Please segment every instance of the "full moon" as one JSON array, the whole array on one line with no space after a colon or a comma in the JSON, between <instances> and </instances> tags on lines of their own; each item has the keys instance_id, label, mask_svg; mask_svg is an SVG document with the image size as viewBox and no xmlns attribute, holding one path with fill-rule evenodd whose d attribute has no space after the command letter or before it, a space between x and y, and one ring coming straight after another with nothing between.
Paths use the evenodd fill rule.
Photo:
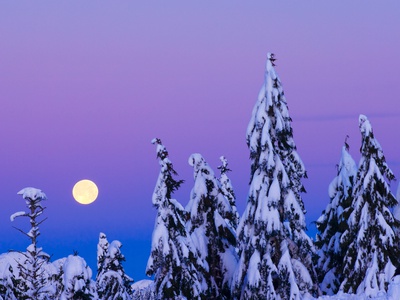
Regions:
<instances>
[{"instance_id":1,"label":"full moon","mask_svg":"<svg viewBox=\"0 0 400 300\"><path fill-rule=\"evenodd\" d=\"M85 179L84 180L78 181L74 186L72 192L74 198L78 203L83 204L90 204L95 201L98 195L98 189L96 185L93 181Z\"/></svg>"}]
</instances>

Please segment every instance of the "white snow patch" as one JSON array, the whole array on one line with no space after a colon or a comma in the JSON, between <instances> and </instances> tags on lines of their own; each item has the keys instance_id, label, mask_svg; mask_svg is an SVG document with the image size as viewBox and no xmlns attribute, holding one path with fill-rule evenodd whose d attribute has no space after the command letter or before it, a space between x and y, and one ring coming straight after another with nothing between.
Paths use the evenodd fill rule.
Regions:
<instances>
[{"instance_id":1,"label":"white snow patch","mask_svg":"<svg viewBox=\"0 0 400 300\"><path fill-rule=\"evenodd\" d=\"M25 199L30 199L34 200L39 199L39 198L43 200L47 199L46 195L39 189L37 189L32 187L28 187L19 191L17 194L20 195Z\"/></svg>"},{"instance_id":2,"label":"white snow patch","mask_svg":"<svg viewBox=\"0 0 400 300\"><path fill-rule=\"evenodd\" d=\"M25 216L28 214L24 211L21 211L17 212L11 215L10 218L10 219L12 223L15 219L16 218L21 216Z\"/></svg>"}]
</instances>

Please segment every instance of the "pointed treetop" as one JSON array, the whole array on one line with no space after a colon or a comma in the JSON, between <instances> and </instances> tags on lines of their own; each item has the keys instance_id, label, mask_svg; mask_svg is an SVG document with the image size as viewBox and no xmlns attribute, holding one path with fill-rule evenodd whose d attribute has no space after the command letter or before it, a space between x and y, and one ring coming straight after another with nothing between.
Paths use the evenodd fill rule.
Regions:
<instances>
[{"instance_id":1,"label":"pointed treetop","mask_svg":"<svg viewBox=\"0 0 400 300\"><path fill-rule=\"evenodd\" d=\"M268 68L268 63L269 61L271 65L274 66L275 66L275 63L274 63L276 60L274 53L269 53L271 52L267 53L267 70Z\"/></svg>"},{"instance_id":2,"label":"pointed treetop","mask_svg":"<svg viewBox=\"0 0 400 300\"><path fill-rule=\"evenodd\" d=\"M194 169L194 178L196 178L198 173L204 166L208 166L208 165L202 155L198 153L191 154L188 160L189 165L193 167ZM211 172L212 174L210 175L213 175L212 170L210 169L206 172Z\"/></svg>"},{"instance_id":3,"label":"pointed treetop","mask_svg":"<svg viewBox=\"0 0 400 300\"><path fill-rule=\"evenodd\" d=\"M201 154L197 153L191 154L188 160L189 165L193 167L198 168L203 164L204 164L204 159Z\"/></svg>"},{"instance_id":4,"label":"pointed treetop","mask_svg":"<svg viewBox=\"0 0 400 300\"><path fill-rule=\"evenodd\" d=\"M98 248L97 246L98 252L104 251L107 251L108 247L108 241L106 235L104 233L100 232L99 237Z\"/></svg>"},{"instance_id":5,"label":"pointed treetop","mask_svg":"<svg viewBox=\"0 0 400 300\"><path fill-rule=\"evenodd\" d=\"M380 144L375 138L373 132L372 126L368 118L364 115L359 115L359 126L362 136L362 143L360 151L364 156L373 158L379 167L381 173L386 176L389 181L395 180L395 177L392 171L388 166Z\"/></svg>"},{"instance_id":6,"label":"pointed treetop","mask_svg":"<svg viewBox=\"0 0 400 300\"><path fill-rule=\"evenodd\" d=\"M363 136L367 136L373 133L372 131L372 127L368 119L365 115L360 114L359 119L359 127L361 132Z\"/></svg>"},{"instance_id":7,"label":"pointed treetop","mask_svg":"<svg viewBox=\"0 0 400 300\"><path fill-rule=\"evenodd\" d=\"M43 192L39 189L37 189L32 187L28 187L19 191L17 194L20 195L25 199L30 199L35 200L37 199L46 200L47 198L44 192Z\"/></svg>"},{"instance_id":8,"label":"pointed treetop","mask_svg":"<svg viewBox=\"0 0 400 300\"><path fill-rule=\"evenodd\" d=\"M231 171L228 167L228 163L226 158L224 157L226 156L222 156L221 155L220 160L222 163L222 165L217 167L219 168L217 169L220 169L221 173L221 174L225 173L229 171Z\"/></svg>"},{"instance_id":9,"label":"pointed treetop","mask_svg":"<svg viewBox=\"0 0 400 300\"><path fill-rule=\"evenodd\" d=\"M155 189L153 193L153 205L159 205L159 201L163 202L166 198L171 200L172 193L176 191L184 181L182 180L175 180L172 175L178 175L176 171L174 170L172 162L168 159L168 151L159 138L152 139L152 143L158 145L156 150L157 154L157 158L159 158L159 163L161 167L161 171L159 177L158 182Z\"/></svg>"},{"instance_id":10,"label":"pointed treetop","mask_svg":"<svg viewBox=\"0 0 400 300\"><path fill-rule=\"evenodd\" d=\"M97 247L97 264L98 272L102 267L103 269L106 258L108 250L108 246L109 246L107 238L105 234L101 232L100 231L99 237L99 241Z\"/></svg>"},{"instance_id":11,"label":"pointed treetop","mask_svg":"<svg viewBox=\"0 0 400 300\"><path fill-rule=\"evenodd\" d=\"M346 135L345 142L344 141L346 151L349 151L350 147L347 141L348 141L349 137L350 139L349 135Z\"/></svg>"},{"instance_id":12,"label":"pointed treetop","mask_svg":"<svg viewBox=\"0 0 400 300\"><path fill-rule=\"evenodd\" d=\"M157 157L158 157L162 160L168 157L168 152L163 144L162 145L161 139L157 138L153 138L151 142L152 144L156 144L157 146Z\"/></svg>"},{"instance_id":13,"label":"pointed treetop","mask_svg":"<svg viewBox=\"0 0 400 300\"><path fill-rule=\"evenodd\" d=\"M345 168L348 174L348 176L354 176L355 178L357 171L357 166L354 160L348 151L349 150L348 145L346 145L342 147L342 156L339 168L339 173L343 167Z\"/></svg>"},{"instance_id":14,"label":"pointed treetop","mask_svg":"<svg viewBox=\"0 0 400 300\"><path fill-rule=\"evenodd\" d=\"M109 246L109 254L111 259L115 259L116 257L118 260L118 256L121 255L121 251L120 248L122 247L122 243L120 241L116 240L113 240ZM116 263L115 261L114 264Z\"/></svg>"},{"instance_id":15,"label":"pointed treetop","mask_svg":"<svg viewBox=\"0 0 400 300\"><path fill-rule=\"evenodd\" d=\"M157 138L153 138L151 142L153 144L162 144L161 139Z\"/></svg>"},{"instance_id":16,"label":"pointed treetop","mask_svg":"<svg viewBox=\"0 0 400 300\"><path fill-rule=\"evenodd\" d=\"M329 185L328 192L330 198L333 199L337 195L339 186L340 186L344 189L340 189L344 196L348 197L352 187L354 183L348 179L351 177L355 180L357 173L357 167L356 163L348 151L347 144L342 147L340 163L336 165L338 169L337 171L337 175L332 181Z\"/></svg>"}]
</instances>

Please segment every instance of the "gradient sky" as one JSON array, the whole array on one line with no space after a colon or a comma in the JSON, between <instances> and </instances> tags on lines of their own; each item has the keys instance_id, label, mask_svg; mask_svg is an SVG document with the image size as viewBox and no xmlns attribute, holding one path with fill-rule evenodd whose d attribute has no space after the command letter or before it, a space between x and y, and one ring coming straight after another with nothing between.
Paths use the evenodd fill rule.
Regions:
<instances>
[{"instance_id":1,"label":"gradient sky","mask_svg":"<svg viewBox=\"0 0 400 300\"><path fill-rule=\"evenodd\" d=\"M228 158L239 211L243 212L246 202L250 169L249 154L245 141L245 132L263 80L266 52L274 52L278 60L276 69L282 81L288 103L298 151L308 170L309 179L304 181L308 193L303 195L311 236L316 232L313 223L329 202L327 188L335 173L344 139L349 134L350 152L358 163L361 136L358 129L358 115L362 113L368 116L392 170L400 179L400 1L334 1L284 2L270 1L80 1L76 0L46 1L6 1L0 3L0 254L10 249L25 250L30 241L11 227L27 228L28 221L20 218L11 223L8 216L25 208L25 203L16 193L22 188L30 186L42 189L48 196L46 215L48 219L41 227L40 246L56 260L78 251L96 273L96 250L99 232L104 232L110 241L117 239L123 243L122 251L126 257L125 269L136 281L144 278L156 212L151 200L159 169L154 146L150 142L153 137L160 137L169 151L172 162L185 184L175 196L185 207L193 182L193 172L187 161L191 153L200 152L216 171L221 154ZM72 198L71 190L76 181L86 178L96 181L100 191L98 201L88 206L79 205ZM396 190L398 181L391 185Z\"/></svg>"}]
</instances>

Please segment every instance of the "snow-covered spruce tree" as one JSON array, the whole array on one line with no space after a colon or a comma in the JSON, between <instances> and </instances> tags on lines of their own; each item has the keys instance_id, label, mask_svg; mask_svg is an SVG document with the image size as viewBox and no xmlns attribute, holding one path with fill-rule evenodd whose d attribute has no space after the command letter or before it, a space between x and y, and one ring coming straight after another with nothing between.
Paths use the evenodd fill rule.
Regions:
<instances>
[{"instance_id":1,"label":"snow-covered spruce tree","mask_svg":"<svg viewBox=\"0 0 400 300\"><path fill-rule=\"evenodd\" d=\"M153 139L152 143L157 145L157 155L161 169L155 189L153 194L152 201L157 210L157 214L152 239L151 253L147 264L146 273L150 276L154 276L154 291L156 299L204 299L206 286L205 280L202 274L199 270L201 262L197 255L196 250L185 226L187 214L182 205L172 198L172 194L179 188L183 181L173 178L177 174L171 162L168 157L168 153L160 139Z\"/></svg>"},{"instance_id":2,"label":"snow-covered spruce tree","mask_svg":"<svg viewBox=\"0 0 400 300\"><path fill-rule=\"evenodd\" d=\"M95 287L95 283L91 280L92 276L92 271L87 265L84 259L77 255L69 255L66 259L63 265L63 291L61 295L60 300L93 300L98 298Z\"/></svg>"},{"instance_id":3,"label":"snow-covered spruce tree","mask_svg":"<svg viewBox=\"0 0 400 300\"><path fill-rule=\"evenodd\" d=\"M210 299L231 299L231 293L230 289L231 281L237 262L237 257L235 249L236 245L236 236L234 228L230 225L235 219L229 217L235 217L228 199L223 194L218 180L215 176L213 171L200 154L192 154L189 159L189 163L194 169L194 186L191 192L190 200L186 208L190 216L187 225L189 231L200 258L203 263L202 268L207 284L206 296ZM228 219L223 217L228 215Z\"/></svg>"},{"instance_id":4,"label":"snow-covered spruce tree","mask_svg":"<svg viewBox=\"0 0 400 300\"><path fill-rule=\"evenodd\" d=\"M251 169L250 187L247 206L238 226L239 260L232 287L235 299L300 299L302 294L309 293L318 294L318 289L316 274L312 262L312 258L315 253L312 241L306 234L305 211L301 193L305 191L301 181L306 175L305 168L296 150L286 101L279 77L273 68L275 59L273 54L269 53L267 57L265 76L265 81L262 87L247 130L247 143L250 149Z\"/></svg>"},{"instance_id":5,"label":"snow-covered spruce tree","mask_svg":"<svg viewBox=\"0 0 400 300\"><path fill-rule=\"evenodd\" d=\"M221 186L221 190L226 199L229 201L230 206L225 209L219 209L220 213L223 217L236 232L237 226L239 222L240 217L236 205L236 198L231 181L227 174L230 170L228 167L228 163L227 159L222 155L220 158L222 165L217 168L220 170L220 176L219 181Z\"/></svg>"},{"instance_id":6,"label":"snow-covered spruce tree","mask_svg":"<svg viewBox=\"0 0 400 300\"><path fill-rule=\"evenodd\" d=\"M329 186L329 192L330 202L319 218L316 222L316 226L318 231L316 238L315 244L318 249L317 254L318 254L317 271L321 289L324 294L332 295L338 292L339 286L342 281L342 271L344 255L346 249L342 249L340 243L340 239L344 231L348 229L347 222L349 209L353 201L352 195L352 191L357 172L357 167L355 162L349 153L347 143L342 149L340 162L338 166L337 176L333 179Z\"/></svg>"},{"instance_id":7,"label":"snow-covered spruce tree","mask_svg":"<svg viewBox=\"0 0 400 300\"><path fill-rule=\"evenodd\" d=\"M23 229L15 228L30 239L31 243L27 248L26 252L20 252L24 257L24 259L18 262L18 266L20 274L21 280L17 287L20 299L32 299L37 300L46 298L47 291L43 289L46 285L47 279L44 273L43 265L49 261L49 255L43 252L37 245L38 238L40 234L39 225L47 219L38 220L45 209L41 202L46 199L46 195L41 190L34 188L25 188L18 192L25 200L29 212L22 211L14 213L10 218L12 222L16 217L25 217L29 218L30 225L30 229L27 233Z\"/></svg>"},{"instance_id":8,"label":"snow-covered spruce tree","mask_svg":"<svg viewBox=\"0 0 400 300\"><path fill-rule=\"evenodd\" d=\"M375 138L373 132L372 127L366 116L360 114L359 125L362 137L361 156L353 192L353 201L348 221L349 228L343 234L341 240L342 248L347 249L344 260L343 279L339 290L349 293L360 293L365 292L366 296L374 296L380 291L387 290L388 284L398 264L400 255L399 238L394 232L400 225L398 220L392 215L391 208L396 205L397 201L391 191L388 183L395 178L393 173L387 165L381 146Z\"/></svg>"},{"instance_id":9,"label":"snow-covered spruce tree","mask_svg":"<svg viewBox=\"0 0 400 300\"><path fill-rule=\"evenodd\" d=\"M122 263L125 259L120 250L122 244L116 240L109 244L104 233L100 233L99 238L99 242L97 248L97 265L96 288L99 299L116 300L127 300L131 299L132 292L130 287L133 281L125 272L123 268Z\"/></svg>"}]
</instances>

